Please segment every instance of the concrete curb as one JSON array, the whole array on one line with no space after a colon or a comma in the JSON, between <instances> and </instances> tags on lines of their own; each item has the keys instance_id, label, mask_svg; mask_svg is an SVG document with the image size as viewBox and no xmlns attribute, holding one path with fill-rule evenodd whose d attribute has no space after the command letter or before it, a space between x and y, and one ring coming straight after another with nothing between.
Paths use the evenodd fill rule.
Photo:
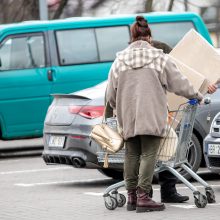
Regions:
<instances>
[{"instance_id":1,"label":"concrete curb","mask_svg":"<svg viewBox=\"0 0 220 220\"><path fill-rule=\"evenodd\" d=\"M11 157L19 157L34 156L41 156L42 154L42 150L38 150L34 149L35 150L18 151L14 151L0 152L0 159Z\"/></svg>"},{"instance_id":2,"label":"concrete curb","mask_svg":"<svg viewBox=\"0 0 220 220\"><path fill-rule=\"evenodd\" d=\"M43 139L41 138L35 138L31 139L27 139L11 140L0 140L0 158L8 157L25 156L38 156L42 154L43 148Z\"/></svg>"}]
</instances>

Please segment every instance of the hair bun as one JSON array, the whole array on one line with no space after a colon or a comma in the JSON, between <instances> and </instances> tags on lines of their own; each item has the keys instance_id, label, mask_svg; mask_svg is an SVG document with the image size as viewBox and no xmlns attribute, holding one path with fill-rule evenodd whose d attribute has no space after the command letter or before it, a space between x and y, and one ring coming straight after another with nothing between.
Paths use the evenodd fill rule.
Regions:
<instances>
[{"instance_id":1,"label":"hair bun","mask_svg":"<svg viewBox=\"0 0 220 220\"><path fill-rule=\"evenodd\" d=\"M137 16L136 19L137 23L138 21L142 21L146 19L142 16Z\"/></svg>"},{"instance_id":2,"label":"hair bun","mask_svg":"<svg viewBox=\"0 0 220 220\"><path fill-rule=\"evenodd\" d=\"M136 17L136 21L138 25L138 26L143 27L148 27L148 23L146 19L142 16L138 16Z\"/></svg>"}]
</instances>

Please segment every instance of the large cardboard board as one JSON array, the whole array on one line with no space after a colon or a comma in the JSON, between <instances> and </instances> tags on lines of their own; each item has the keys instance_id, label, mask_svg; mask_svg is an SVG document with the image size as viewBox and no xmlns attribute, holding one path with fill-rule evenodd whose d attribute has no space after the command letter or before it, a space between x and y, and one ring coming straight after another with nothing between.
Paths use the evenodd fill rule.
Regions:
<instances>
[{"instance_id":1,"label":"large cardboard board","mask_svg":"<svg viewBox=\"0 0 220 220\"><path fill-rule=\"evenodd\" d=\"M199 91L203 94L204 94L208 91L207 90L209 84L209 80L195 70L191 68L175 58L170 55L169 57L173 60L182 74L188 79L195 89ZM169 91L167 95L169 110L172 111L177 110L180 104L187 102L187 99L183 97L175 95L174 93L169 93Z\"/></svg>"},{"instance_id":2,"label":"large cardboard board","mask_svg":"<svg viewBox=\"0 0 220 220\"><path fill-rule=\"evenodd\" d=\"M220 55L215 48L211 45L197 32L193 29L191 29L179 42L173 49L170 54L172 56L181 62L198 72L206 78L212 83L215 83L220 77Z\"/></svg>"},{"instance_id":3,"label":"large cardboard board","mask_svg":"<svg viewBox=\"0 0 220 220\"><path fill-rule=\"evenodd\" d=\"M220 77L220 55L213 46L208 43L199 33L192 29L184 36L171 52L170 56L174 61L182 74L187 77L194 87L198 90L204 95L207 91L208 85L211 83L215 83ZM168 103L170 111L178 109L179 105L187 101L185 98L172 94L168 93Z\"/></svg>"}]
</instances>

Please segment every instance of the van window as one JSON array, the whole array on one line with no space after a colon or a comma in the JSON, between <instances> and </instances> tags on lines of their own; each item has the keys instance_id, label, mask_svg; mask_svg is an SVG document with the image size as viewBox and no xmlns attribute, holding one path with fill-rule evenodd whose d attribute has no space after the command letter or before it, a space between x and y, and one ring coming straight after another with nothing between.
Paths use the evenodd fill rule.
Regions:
<instances>
[{"instance_id":1,"label":"van window","mask_svg":"<svg viewBox=\"0 0 220 220\"><path fill-rule=\"evenodd\" d=\"M78 30L73 30L57 31L57 40L59 53L60 63L62 65L64 65L82 63L88 63L97 62L98 60L98 53L97 49L95 36L94 31L94 29L76 29Z\"/></svg>"},{"instance_id":2,"label":"van window","mask_svg":"<svg viewBox=\"0 0 220 220\"><path fill-rule=\"evenodd\" d=\"M150 27L152 32L152 36L154 40L163 41L161 42L167 43L170 47L174 47L189 30L193 28L194 30L195 28L192 22L172 22L168 23L168 22L166 23L154 23L150 24Z\"/></svg>"},{"instance_id":3,"label":"van window","mask_svg":"<svg viewBox=\"0 0 220 220\"><path fill-rule=\"evenodd\" d=\"M9 38L1 44L0 49L0 55L1 63L0 70L7 70L24 69L40 67L44 67L45 65L45 58L44 41L43 36L27 36L23 37L13 37Z\"/></svg>"},{"instance_id":4,"label":"van window","mask_svg":"<svg viewBox=\"0 0 220 220\"><path fill-rule=\"evenodd\" d=\"M130 39L129 30L129 26L118 26L114 27L95 28L87 29L65 30L56 32L57 43L58 47L60 64L63 65L79 64L84 63L91 63L109 61L113 61L115 58L115 54L119 51L123 49L127 46Z\"/></svg>"},{"instance_id":5,"label":"van window","mask_svg":"<svg viewBox=\"0 0 220 220\"><path fill-rule=\"evenodd\" d=\"M116 52L120 51L126 48L127 47L130 40L130 36L128 26L121 26L119 27L112 27L98 28L97 27L96 32L98 47L99 51L100 61L111 61L115 59Z\"/></svg>"}]
</instances>

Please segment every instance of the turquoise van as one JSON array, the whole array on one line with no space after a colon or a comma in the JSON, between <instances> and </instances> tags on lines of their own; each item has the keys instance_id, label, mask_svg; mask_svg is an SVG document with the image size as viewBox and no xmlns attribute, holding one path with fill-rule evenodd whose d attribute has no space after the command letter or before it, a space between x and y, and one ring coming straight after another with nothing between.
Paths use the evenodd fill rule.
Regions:
<instances>
[{"instance_id":1,"label":"turquoise van","mask_svg":"<svg viewBox=\"0 0 220 220\"><path fill-rule=\"evenodd\" d=\"M90 87L106 79L108 74L109 69L117 51L124 49L128 44L130 40L129 26L135 19L136 15L121 15L112 17L92 18L84 17L50 21L31 21L7 25L0 25L0 131L2 139L9 139L41 136L42 134L44 120L48 107L53 99L49 94L58 93L68 93ZM209 34L202 20L197 14L191 13L152 13L144 15L149 21L153 36L155 40L163 41L172 47L192 28L198 31L207 41L211 43Z\"/></svg>"}]
</instances>

